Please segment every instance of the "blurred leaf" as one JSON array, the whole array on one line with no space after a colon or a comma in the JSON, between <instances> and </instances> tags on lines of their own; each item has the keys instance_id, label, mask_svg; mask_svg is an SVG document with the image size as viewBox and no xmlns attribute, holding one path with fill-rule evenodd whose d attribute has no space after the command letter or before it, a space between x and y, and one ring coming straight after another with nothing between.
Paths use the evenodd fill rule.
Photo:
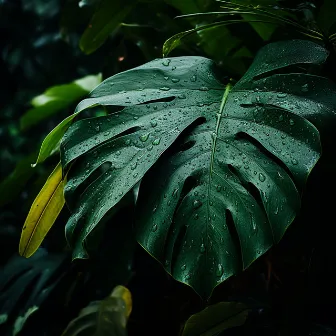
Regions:
<instances>
[{"instance_id":1,"label":"blurred leaf","mask_svg":"<svg viewBox=\"0 0 336 336\"><path fill-rule=\"evenodd\" d=\"M91 75L77 80L71 83L52 87L46 90L43 94L36 97L31 101L33 108L27 111L20 119L21 129L25 130L60 111L75 103L86 95L100 83L102 79L102 74Z\"/></svg>"},{"instance_id":2,"label":"blurred leaf","mask_svg":"<svg viewBox=\"0 0 336 336\"><path fill-rule=\"evenodd\" d=\"M51 174L40 192L33 203L25 222L23 228L20 241L19 250L19 254L27 258L34 254L40 245L57 218L65 202L63 192L66 179L62 177L62 165L59 163Z\"/></svg>"},{"instance_id":3,"label":"blurred leaf","mask_svg":"<svg viewBox=\"0 0 336 336\"><path fill-rule=\"evenodd\" d=\"M223 331L230 328L239 326L243 324L246 320L249 311L245 305L241 303L229 302L223 302L210 306L206 308L202 311L196 314L191 316L187 321L184 327L183 331L182 336L214 336Z\"/></svg>"},{"instance_id":4,"label":"blurred leaf","mask_svg":"<svg viewBox=\"0 0 336 336\"><path fill-rule=\"evenodd\" d=\"M0 325L15 319L14 323L10 325L13 335L19 334L28 318L39 309L44 300L48 297L63 275L61 268L65 259L65 255L48 255L44 249L39 249L32 258L26 259L15 255L0 272ZM21 300L24 296L24 301Z\"/></svg>"},{"instance_id":5,"label":"blurred leaf","mask_svg":"<svg viewBox=\"0 0 336 336\"><path fill-rule=\"evenodd\" d=\"M318 14L317 18L317 22L319 26L326 35L330 34L333 30L331 28L335 25L336 21L336 15L335 17L336 9L336 1L334 0L325 0L322 5Z\"/></svg>"},{"instance_id":6,"label":"blurred leaf","mask_svg":"<svg viewBox=\"0 0 336 336\"><path fill-rule=\"evenodd\" d=\"M124 286L115 287L110 296L101 301L93 302L85 308L81 310L78 317L71 321L62 336L92 335L101 336L127 336L126 327L127 320L132 310L132 300L130 291Z\"/></svg>"},{"instance_id":7,"label":"blurred leaf","mask_svg":"<svg viewBox=\"0 0 336 336\"><path fill-rule=\"evenodd\" d=\"M87 54L89 54L93 52L101 46L112 32L118 27L133 8L137 2L136 0L104 0L102 2L93 16L90 23L83 34L80 41L80 46L81 50Z\"/></svg>"},{"instance_id":8,"label":"blurred leaf","mask_svg":"<svg viewBox=\"0 0 336 336\"><path fill-rule=\"evenodd\" d=\"M184 1L178 0L165 0L166 3L174 7L179 10L182 14L186 14L193 13L202 12L206 9L207 5L206 3L210 1L198 0L182 0Z\"/></svg>"},{"instance_id":9,"label":"blurred leaf","mask_svg":"<svg viewBox=\"0 0 336 336\"><path fill-rule=\"evenodd\" d=\"M32 169L31 164L36 156L36 152L35 152L20 160L17 164L13 172L6 178L0 183L0 206L7 204L13 200L22 190L25 185L29 179L33 176L34 172L33 167Z\"/></svg>"}]
</instances>

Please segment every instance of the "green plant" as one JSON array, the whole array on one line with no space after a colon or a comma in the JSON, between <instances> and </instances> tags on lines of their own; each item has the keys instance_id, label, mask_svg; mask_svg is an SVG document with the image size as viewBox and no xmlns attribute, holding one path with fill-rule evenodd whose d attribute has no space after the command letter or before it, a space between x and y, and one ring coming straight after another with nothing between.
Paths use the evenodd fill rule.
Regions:
<instances>
[{"instance_id":1,"label":"green plant","mask_svg":"<svg viewBox=\"0 0 336 336\"><path fill-rule=\"evenodd\" d=\"M329 15L335 5L328 0L316 8L313 3L292 3L286 9L285 0L185 1L165 0L95 1L68 2L61 25L63 37L68 40L78 25L88 24L78 46L87 54L104 53L118 58L107 71L102 71L105 81L99 85L77 106L76 110L51 131L43 141L35 166L60 153L61 162L51 174L32 206L22 232L19 252L27 258L36 251L49 230L46 246L63 227L61 222L70 216L65 227L68 248L62 240L58 249L71 249L75 277L68 277L68 289L59 291L57 306L66 307L58 330L62 330L89 301L105 298L116 284L126 285L134 293L135 315L128 322L130 336L144 329L147 334L191 335L300 334L332 334L333 325L315 317L314 304L323 288L333 288L333 279L315 270L319 267L325 271L333 257L331 249L321 252L325 242L319 235L328 236L328 225L322 218L332 202L325 191L333 188L334 161L328 154L334 143L333 129L336 115L335 76L331 64L334 59L334 18ZM77 87L68 102L62 98L65 86L59 86L45 92L43 103L48 102L56 88L57 98L51 109L33 109L20 120L29 127L60 111L86 93ZM96 333L111 334L117 325L100 323L113 318L113 307L106 305L100 311L102 315L82 315L71 324L68 332L76 334L98 326ZM0 303L17 290L16 283L25 283L25 275L12 259L7 268L19 269L0 290ZM3 191L19 179L20 184L11 191L16 194L31 175L26 169L29 158L23 160L14 173L1 186ZM165 35L171 36L163 46L163 54L178 53L177 46L182 46L185 54L201 55L152 59L161 56L156 47ZM42 312L47 315L49 299L42 310L28 309L27 314L18 318L21 328L31 314L35 322ZM42 292L55 280L53 275L46 285L36 287L36 293ZM306 184L309 175L321 156L323 146L324 157ZM125 335L125 314L118 330ZM124 62L133 53L138 56L136 61ZM5 309L0 317L11 314L16 321L14 310L7 313ZM181 14L179 20L172 21L170 15ZM28 302L39 302L39 293ZM66 205L52 228L65 200ZM146 9L152 5L155 15ZM147 252L137 246L135 239ZM20 300L25 303L26 293ZM99 326L109 326L102 331Z\"/></svg>"}]
</instances>

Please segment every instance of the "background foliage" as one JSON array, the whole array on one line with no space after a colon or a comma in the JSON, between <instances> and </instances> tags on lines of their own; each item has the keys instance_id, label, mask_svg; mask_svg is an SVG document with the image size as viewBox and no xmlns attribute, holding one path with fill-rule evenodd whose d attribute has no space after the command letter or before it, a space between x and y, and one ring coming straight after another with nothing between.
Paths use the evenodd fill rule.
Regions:
<instances>
[{"instance_id":1,"label":"background foliage","mask_svg":"<svg viewBox=\"0 0 336 336\"><path fill-rule=\"evenodd\" d=\"M2 0L0 4L1 59L0 72L3 84L0 94L1 107L0 136L1 143L0 160L0 244L2 248L0 282L0 333L13 335L13 325L20 326L23 335L60 335L70 320L75 318L81 309L91 301L105 298L117 284L127 285L133 296L133 312L129 321L129 335L177 335L190 316L209 305L224 301L236 301L246 303L251 310L245 325L227 330L225 335L263 334L268 335L331 335L336 327L333 311L335 274L333 270L336 255L333 246L333 214L335 182L335 161L332 156L334 140L332 136L324 139L323 156L308 180L300 214L279 245L251 266L247 271L236 276L217 288L208 302L202 301L192 290L169 277L159 265L137 245L129 233L134 219L132 206L128 205L120 209L113 220L116 225L104 225L95 237L100 249L92 248L90 260L71 263L64 235L64 226L69 214L65 207L37 255L27 260L17 256L20 231L33 200L58 161L57 155L33 169L30 165L35 162L42 139L63 119L72 113L75 106L100 80L162 56L162 47L165 41L175 34L212 21L210 17L173 18L183 14L219 10L219 2L207 0L144 0L140 1L50 0ZM191 55L205 56L215 60L229 78L239 79L249 67L257 51L269 41L301 37L293 29L254 23L242 23L198 32L186 39L170 56ZM336 30L334 19L335 1L329 0L316 2L263 0L250 0L251 4L268 6L273 11L286 6L291 16L304 24L314 26L331 36ZM322 74L336 81L332 39L326 44L332 54ZM106 115L104 109L96 108L89 115ZM10 308L4 304L11 301Z\"/></svg>"}]
</instances>

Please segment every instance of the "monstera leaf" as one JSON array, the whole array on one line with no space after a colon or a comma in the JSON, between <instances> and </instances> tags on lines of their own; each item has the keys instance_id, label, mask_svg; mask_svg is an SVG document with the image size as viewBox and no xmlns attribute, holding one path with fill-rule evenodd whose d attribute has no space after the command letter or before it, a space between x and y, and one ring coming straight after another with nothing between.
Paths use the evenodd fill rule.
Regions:
<instances>
[{"instance_id":1,"label":"monstera leaf","mask_svg":"<svg viewBox=\"0 0 336 336\"><path fill-rule=\"evenodd\" d=\"M301 189L321 153L319 132L334 122L336 105L335 85L325 78L309 74L305 69L312 69L326 60L328 53L324 48L312 42L301 40L293 40L269 44L260 51L247 73L235 84L222 82L222 78L213 61L202 57L182 57L159 59L107 79L92 92L90 97L79 104L75 113L96 105L117 106L121 110L104 117L86 119L75 122L68 130L61 143L61 159L64 170L73 162L65 189L65 197L72 214L66 226L67 239L74 247L74 257L81 258L86 257L85 240L107 212L116 206L125 195L141 180L137 201L136 230L138 242L156 258L174 278L191 286L202 296L209 297L214 287L250 264L281 238L299 210Z\"/></svg>"}]
</instances>

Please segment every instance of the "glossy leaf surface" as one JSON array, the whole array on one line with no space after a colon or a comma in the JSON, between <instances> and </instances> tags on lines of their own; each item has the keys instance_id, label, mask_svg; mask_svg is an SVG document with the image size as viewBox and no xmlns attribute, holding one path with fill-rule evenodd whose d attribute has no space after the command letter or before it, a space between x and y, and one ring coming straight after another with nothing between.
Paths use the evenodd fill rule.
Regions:
<instances>
[{"instance_id":1,"label":"glossy leaf surface","mask_svg":"<svg viewBox=\"0 0 336 336\"><path fill-rule=\"evenodd\" d=\"M203 296L208 297L216 285L249 265L281 238L299 210L300 204L300 190L321 154L319 132L335 118L336 102L334 96L335 86L328 79L304 73L302 68L323 63L329 54L325 49L310 41L295 40L270 44L262 49L245 75L237 84L223 84L213 61L200 57L184 57L156 60L134 69L116 75L106 80L92 92L90 97L79 104L76 113L95 105L122 106L123 110L105 117L82 120L73 124L62 140L61 151L62 166L66 168L76 158L76 163L65 189L66 200L73 214L65 227L67 238L75 247L75 257L86 257L84 241L108 211L112 208L142 179L137 206L136 226L138 242L163 264L175 279L188 284Z\"/></svg>"}]
</instances>

